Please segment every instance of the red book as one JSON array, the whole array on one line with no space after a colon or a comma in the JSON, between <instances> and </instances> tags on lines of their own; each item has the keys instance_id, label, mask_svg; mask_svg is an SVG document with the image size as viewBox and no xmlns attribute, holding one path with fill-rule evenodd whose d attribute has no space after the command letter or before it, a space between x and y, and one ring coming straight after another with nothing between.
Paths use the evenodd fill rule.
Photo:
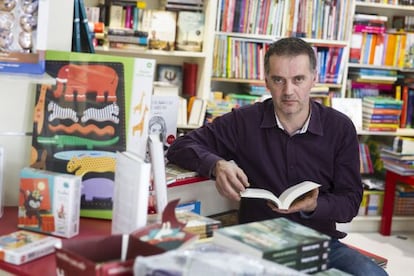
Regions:
<instances>
[{"instance_id":1,"label":"red book","mask_svg":"<svg viewBox=\"0 0 414 276\"><path fill-rule=\"evenodd\" d=\"M183 96L187 97L196 96L197 94L197 82L198 68L198 64L196 63L190 63L184 62L183 65Z\"/></svg>"}]
</instances>

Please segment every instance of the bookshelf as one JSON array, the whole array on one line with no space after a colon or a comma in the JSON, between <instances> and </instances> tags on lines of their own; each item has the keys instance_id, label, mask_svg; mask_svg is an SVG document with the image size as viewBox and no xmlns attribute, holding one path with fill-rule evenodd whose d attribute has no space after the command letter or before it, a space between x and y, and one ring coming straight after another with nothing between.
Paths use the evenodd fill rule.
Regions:
<instances>
[{"instance_id":1,"label":"bookshelf","mask_svg":"<svg viewBox=\"0 0 414 276\"><path fill-rule=\"evenodd\" d=\"M201 52L189 51L182 51L176 50L172 51L156 50L143 49L135 50L117 49L106 47L96 47L96 54L118 55L132 57L139 57L155 59L157 64L168 64L181 65L185 62L198 63L198 68L197 83L196 87L197 93L197 97L208 100L210 93L210 80L212 61L211 55L213 44L211 37L211 35L214 30L217 0L211 0L207 1L204 1L204 33L202 50ZM157 0L153 1L146 1L146 9L161 9L163 1L161 0ZM100 1L98 0L89 0L85 2L88 7L97 6ZM125 0L122 2L131 2L131 4L135 4L137 0ZM118 1L107 1L106 2L115 3Z\"/></svg>"},{"instance_id":2,"label":"bookshelf","mask_svg":"<svg viewBox=\"0 0 414 276\"><path fill-rule=\"evenodd\" d=\"M390 34L403 36L407 34L406 30L398 32L393 19L396 15L401 18L408 16L414 16L414 7L406 5L398 4L399 1L387 1L391 4L380 3L376 3L372 0L364 1L353 0L351 9L353 17L357 14L374 14L386 19L382 24L385 30L376 32L367 30L365 34L358 34L363 38L361 50L361 57L364 52L371 56L375 56L376 53L381 53L381 49L369 47L367 42L369 36L374 37L377 44L381 46L381 41L380 37L386 37ZM404 77L412 72L412 68L405 68L407 63L403 60L398 60L398 52L391 54L387 48L387 39L385 38L383 42L384 46L383 51L383 55L394 56L393 62L386 62L385 57L376 60L377 61L360 58L359 62L354 60L353 50L355 41L353 36L354 28L349 28L349 48L350 48L346 71L348 86L352 82L353 74L363 69L374 70L380 70L384 72L396 72L399 76L398 81L391 83L391 89L380 92L396 98L397 94L395 88L399 85L403 85ZM384 131L376 131L358 130L360 141L365 141L369 139L375 140L381 144L390 145L395 136L414 136L414 129L401 127L394 132ZM338 227L347 231L377 231L384 222L384 214L381 216L359 216L349 224L342 224ZM397 216L391 218L393 222L392 231L403 231L411 228L414 222L414 217L404 216L405 217ZM354 97L351 87L347 87L344 97ZM396 44L400 46L388 47L391 49L400 49L405 48L402 44ZM373 84L378 84L382 81L378 80ZM354 25L359 23L350 22ZM404 40L400 38L400 42ZM387 192L385 190L384 197Z\"/></svg>"},{"instance_id":3,"label":"bookshelf","mask_svg":"<svg viewBox=\"0 0 414 276\"><path fill-rule=\"evenodd\" d=\"M319 78L317 86L329 87L329 93L342 97L345 93L346 79L345 74L348 52L348 34L346 26L351 22L351 1L338 1L337 6L325 5L325 1L304 1L294 7L295 1L241 1L219 0L217 10L217 17L215 29L215 42L213 50L212 90L226 92L240 91L248 85L262 86L265 84L262 62L267 45L280 38L288 36L300 36L313 45L319 56ZM338 62L333 62L330 70L324 66L339 57ZM227 15L235 13L234 18ZM244 63L248 64L246 69Z\"/></svg>"}]
</instances>

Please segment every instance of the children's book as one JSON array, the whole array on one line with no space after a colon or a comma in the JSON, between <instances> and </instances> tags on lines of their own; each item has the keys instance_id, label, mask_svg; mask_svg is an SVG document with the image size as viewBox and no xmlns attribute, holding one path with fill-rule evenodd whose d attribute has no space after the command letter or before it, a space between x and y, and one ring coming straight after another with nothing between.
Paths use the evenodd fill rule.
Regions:
<instances>
[{"instance_id":1,"label":"children's book","mask_svg":"<svg viewBox=\"0 0 414 276\"><path fill-rule=\"evenodd\" d=\"M32 153L30 166L51 171L78 175L82 177L81 204L80 216L111 219L114 187L115 153L127 150L144 157L146 152L149 116L151 104L152 85L155 69L155 60L117 56L59 51L47 51L47 73L57 81L55 85L42 84L37 86L33 119Z\"/></svg>"},{"instance_id":2,"label":"children's book","mask_svg":"<svg viewBox=\"0 0 414 276\"><path fill-rule=\"evenodd\" d=\"M279 209L285 210L289 209L292 203L301 196L312 190L317 188L321 185L311 181L304 181L291 187L287 189L278 197L271 192L267 190L259 188L248 188L243 192L241 194L242 197L251 198L259 198L269 200L273 202Z\"/></svg>"},{"instance_id":3,"label":"children's book","mask_svg":"<svg viewBox=\"0 0 414 276\"><path fill-rule=\"evenodd\" d=\"M59 246L61 243L61 239L55 237L23 230L19 230L2 236L0 236L0 260L11 264L20 265L36 259L54 252L55 246Z\"/></svg>"},{"instance_id":4,"label":"children's book","mask_svg":"<svg viewBox=\"0 0 414 276\"><path fill-rule=\"evenodd\" d=\"M18 211L18 228L63 237L70 238L78 234L79 230L80 203L81 185L82 177L69 174L61 173L25 167L20 172L19 202Z\"/></svg>"}]
</instances>

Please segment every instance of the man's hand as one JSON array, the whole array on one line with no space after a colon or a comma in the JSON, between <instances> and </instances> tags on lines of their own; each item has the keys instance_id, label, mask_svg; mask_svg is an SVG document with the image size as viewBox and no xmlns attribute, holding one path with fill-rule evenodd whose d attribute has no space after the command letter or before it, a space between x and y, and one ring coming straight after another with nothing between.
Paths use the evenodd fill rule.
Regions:
<instances>
[{"instance_id":1,"label":"man's hand","mask_svg":"<svg viewBox=\"0 0 414 276\"><path fill-rule=\"evenodd\" d=\"M240 200L240 192L245 190L245 187L249 186L248 180L246 175L241 168L238 167L233 161L219 160L216 164L213 173L216 179L216 187L219 193L223 196L230 199L235 200Z\"/></svg>"},{"instance_id":2,"label":"man's hand","mask_svg":"<svg viewBox=\"0 0 414 276\"><path fill-rule=\"evenodd\" d=\"M317 200L319 192L319 191L318 187L300 197L295 200L292 204L288 210L281 210L274 205L274 204L269 201L268 206L274 211L280 213L286 214L298 212L300 211L308 213L312 212L316 209L317 205Z\"/></svg>"}]
</instances>

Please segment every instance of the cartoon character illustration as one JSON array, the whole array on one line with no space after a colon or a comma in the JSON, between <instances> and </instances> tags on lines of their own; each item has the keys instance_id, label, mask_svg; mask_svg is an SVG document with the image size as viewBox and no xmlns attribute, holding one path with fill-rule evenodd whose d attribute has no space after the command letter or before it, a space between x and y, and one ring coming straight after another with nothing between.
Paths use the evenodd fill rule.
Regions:
<instances>
[{"instance_id":1,"label":"cartoon character illustration","mask_svg":"<svg viewBox=\"0 0 414 276\"><path fill-rule=\"evenodd\" d=\"M116 92L118 84L118 76L116 71L111 67L103 65L83 65L69 64L62 67L58 72L56 79L57 84L54 92L54 97L58 98L63 95L66 101L75 101L75 93L77 93L76 100L82 102L86 101L86 95L90 93L96 93L96 102L104 102L106 94L106 101L115 102L117 99Z\"/></svg>"},{"instance_id":2,"label":"cartoon character illustration","mask_svg":"<svg viewBox=\"0 0 414 276\"><path fill-rule=\"evenodd\" d=\"M40 209L43 198L42 194L41 194L40 190L36 189L32 191L28 190L24 191L25 190L20 189L21 194L22 193L24 201L23 205L25 210L25 214L28 218L32 218L32 216L36 217L38 221L38 225L40 229L42 225L42 218L40 214Z\"/></svg>"},{"instance_id":3,"label":"cartoon character illustration","mask_svg":"<svg viewBox=\"0 0 414 276\"><path fill-rule=\"evenodd\" d=\"M82 176L89 172L115 172L115 158L109 157L86 157L80 158L74 157L67 163L67 171L71 173L75 171L75 175L79 175Z\"/></svg>"}]
</instances>

